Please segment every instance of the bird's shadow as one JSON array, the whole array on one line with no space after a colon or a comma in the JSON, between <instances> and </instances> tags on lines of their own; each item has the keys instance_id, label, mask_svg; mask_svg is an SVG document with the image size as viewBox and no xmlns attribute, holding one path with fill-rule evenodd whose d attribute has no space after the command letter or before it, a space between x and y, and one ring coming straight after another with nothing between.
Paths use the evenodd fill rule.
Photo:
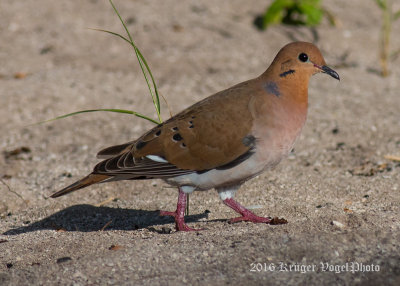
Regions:
<instances>
[{"instance_id":1,"label":"bird's shadow","mask_svg":"<svg viewBox=\"0 0 400 286\"><path fill-rule=\"evenodd\" d=\"M85 204L70 206L41 220L31 223L27 221L25 226L10 229L3 233L5 235L14 235L41 230L77 231L84 232L89 232L103 230L133 230L151 227L157 225L163 225L175 222L172 217L165 217L159 216L159 211L153 211L117 208L103 207L97 207ZM185 216L185 222L195 222L208 217L209 210L203 213Z\"/></svg>"}]
</instances>

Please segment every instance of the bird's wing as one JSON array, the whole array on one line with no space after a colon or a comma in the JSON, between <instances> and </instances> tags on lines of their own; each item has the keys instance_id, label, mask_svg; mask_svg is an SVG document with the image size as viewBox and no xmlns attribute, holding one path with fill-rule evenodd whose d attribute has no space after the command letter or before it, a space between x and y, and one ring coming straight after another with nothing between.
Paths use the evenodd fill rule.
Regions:
<instances>
[{"instance_id":1,"label":"bird's wing","mask_svg":"<svg viewBox=\"0 0 400 286\"><path fill-rule=\"evenodd\" d=\"M156 177L168 177L195 172L205 171L216 168L228 168L243 161L250 155L256 140L251 133L251 128L253 119L248 107L251 96L250 91L247 92L249 82L245 82L207 98L192 106L149 131L135 141L120 145L107 148L99 152L98 157L109 158L97 164L93 173L115 176L125 174L136 175L143 178Z\"/></svg>"}]
</instances>

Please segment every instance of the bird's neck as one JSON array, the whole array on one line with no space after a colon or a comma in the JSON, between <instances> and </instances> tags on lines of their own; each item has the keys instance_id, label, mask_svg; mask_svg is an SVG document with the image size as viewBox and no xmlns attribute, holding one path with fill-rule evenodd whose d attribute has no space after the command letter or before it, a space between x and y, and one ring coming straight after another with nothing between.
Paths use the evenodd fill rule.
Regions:
<instances>
[{"instance_id":1,"label":"bird's neck","mask_svg":"<svg viewBox=\"0 0 400 286\"><path fill-rule=\"evenodd\" d=\"M308 88L310 75L299 72L295 70L282 71L268 70L260 76L261 82L263 82L267 90L267 92L275 92L275 94L280 100L284 102L289 103L289 106L296 106L301 110L307 109L308 103ZM269 91L268 86L274 87Z\"/></svg>"},{"instance_id":2,"label":"bird's neck","mask_svg":"<svg viewBox=\"0 0 400 286\"><path fill-rule=\"evenodd\" d=\"M282 91L287 97L281 100L286 100L291 102L301 108L307 109L308 103L308 88L309 78L296 77L298 78L292 77L294 78L281 78L278 83L278 85Z\"/></svg>"}]
</instances>

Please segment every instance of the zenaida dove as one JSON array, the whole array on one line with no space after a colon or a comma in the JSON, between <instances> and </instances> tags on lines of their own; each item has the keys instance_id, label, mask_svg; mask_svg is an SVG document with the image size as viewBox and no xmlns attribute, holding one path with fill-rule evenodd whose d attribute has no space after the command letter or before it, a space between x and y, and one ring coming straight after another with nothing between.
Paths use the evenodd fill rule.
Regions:
<instances>
[{"instance_id":1,"label":"zenaida dove","mask_svg":"<svg viewBox=\"0 0 400 286\"><path fill-rule=\"evenodd\" d=\"M161 211L161 215L174 216L177 231L191 231L184 221L184 214L186 203L186 195L194 191L215 188L223 202L241 215L230 222L247 221L258 223L271 223L271 218L259 217L238 203L233 198L235 193L244 182L279 163L292 149L306 120L308 100L308 84L311 76L320 72L325 73L339 80L339 75L326 65L325 61L318 48L311 43L295 42L286 45L279 52L267 70L257 78L246 81L210 96L191 106L150 130L136 140L120 145L109 147L99 152L97 157L106 159L96 165L92 173L69 186L55 193L51 197L55 198L96 183L123 180L154 179L159 178L178 188L179 192L176 212Z\"/></svg>"}]
</instances>

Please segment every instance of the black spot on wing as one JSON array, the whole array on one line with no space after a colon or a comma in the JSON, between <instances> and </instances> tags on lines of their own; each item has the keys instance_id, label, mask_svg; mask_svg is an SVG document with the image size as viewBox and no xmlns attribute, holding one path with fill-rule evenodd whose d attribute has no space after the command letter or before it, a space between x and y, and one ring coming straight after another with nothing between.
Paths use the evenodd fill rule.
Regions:
<instances>
[{"instance_id":1,"label":"black spot on wing","mask_svg":"<svg viewBox=\"0 0 400 286\"><path fill-rule=\"evenodd\" d=\"M290 70L284 72L280 74L280 77L286 77L287 75L295 73L295 70L290 69Z\"/></svg>"},{"instance_id":2,"label":"black spot on wing","mask_svg":"<svg viewBox=\"0 0 400 286\"><path fill-rule=\"evenodd\" d=\"M148 143L143 141L141 141L141 140L137 142L135 146L137 150L141 149L142 148Z\"/></svg>"},{"instance_id":3,"label":"black spot on wing","mask_svg":"<svg viewBox=\"0 0 400 286\"><path fill-rule=\"evenodd\" d=\"M174 134L172 138L173 138L174 141L181 141L183 139L181 135L179 133L175 133L177 134Z\"/></svg>"}]
</instances>

